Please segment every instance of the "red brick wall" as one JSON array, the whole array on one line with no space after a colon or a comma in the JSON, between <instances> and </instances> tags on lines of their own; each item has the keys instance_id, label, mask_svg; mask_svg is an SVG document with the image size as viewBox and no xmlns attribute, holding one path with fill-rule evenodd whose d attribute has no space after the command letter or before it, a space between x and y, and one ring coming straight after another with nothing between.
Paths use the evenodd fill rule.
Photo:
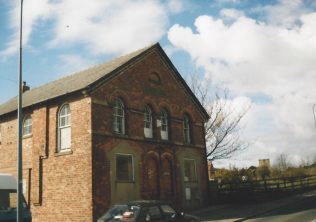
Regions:
<instances>
[{"instance_id":1,"label":"red brick wall","mask_svg":"<svg viewBox=\"0 0 316 222\"><path fill-rule=\"evenodd\" d=\"M111 179L115 181L114 175L110 176L112 171L110 162L114 159L109 159L108 154L115 147L123 140L141 157L142 161L136 166L140 168L139 172L139 181L134 181L139 184L139 188L141 192L140 198L148 199L150 195L147 188L148 184L146 173L146 163L149 153L154 153L157 157L159 163L161 179L160 180L160 187L165 187L162 172L162 164L163 156L167 155L171 156L173 163L175 187L174 188L174 193L171 198L175 202L182 202L183 190L181 182L181 167L177 161L177 157L180 153L184 152L185 148L190 150L198 156L201 160L201 165L197 166L201 172L199 180L201 192L206 193L206 177L205 148L203 128L203 118L199 111L190 98L189 94L185 92L183 87L179 81L161 58L157 52L154 52L145 59L130 67L98 89L92 95L92 108L93 148L93 173L94 219L99 216L113 203L111 200ZM125 105L126 127L126 135L122 137L113 134L112 127L113 115L112 106L114 101L117 97L121 98ZM160 139L160 128L157 128L156 122L162 108L167 109L169 116L169 142L162 142ZM149 104L153 112L153 140L144 139L143 122L144 118L143 114L144 106ZM192 122L191 127L193 145L184 145L183 128L183 124L182 120L185 114L189 114ZM156 84L149 80L151 72L157 73L162 83ZM116 185L112 181L112 186ZM165 196L161 193L160 197Z\"/></svg>"},{"instance_id":2,"label":"red brick wall","mask_svg":"<svg viewBox=\"0 0 316 222\"><path fill-rule=\"evenodd\" d=\"M58 101L46 107L35 107L32 113L32 125L33 133L31 137L23 139L24 176L28 181L27 168L32 168L31 173L31 208L33 221L92 221L92 196L91 139L91 102L89 97L83 98L81 97ZM0 149L1 153L0 162L0 172L7 172L15 174L16 158L16 118L9 120L2 120L2 139ZM71 152L66 155L58 155L57 150L57 119L58 108L66 102L70 104L71 116ZM47 157L43 150L47 149Z\"/></svg>"},{"instance_id":3,"label":"red brick wall","mask_svg":"<svg viewBox=\"0 0 316 222\"><path fill-rule=\"evenodd\" d=\"M42 178L43 188L42 205L32 207L32 212L37 221L92 221L92 204L91 195L92 191L91 180L91 121L91 107L90 98L84 98L82 99L69 101L71 113L71 153L66 155L60 155L56 153L57 147L57 118L58 109L65 101L49 107L48 116L49 114L48 141L47 145L48 151L48 158L42 160L43 169Z\"/></svg>"},{"instance_id":4,"label":"red brick wall","mask_svg":"<svg viewBox=\"0 0 316 222\"><path fill-rule=\"evenodd\" d=\"M16 118L12 117L2 118L0 123L1 125L1 130L0 153L0 173L8 173L13 175L17 177L17 144L16 140L17 136L17 123ZM32 166L32 152L33 142L32 137L24 137L22 141L23 145L22 149L23 163L23 178L24 194L26 201L29 201L30 196L28 191L29 187L28 186L28 182L30 178L30 174ZM25 113L30 113L29 111Z\"/></svg>"},{"instance_id":5,"label":"red brick wall","mask_svg":"<svg viewBox=\"0 0 316 222\"><path fill-rule=\"evenodd\" d=\"M183 144L183 128L182 121L184 114L188 113L193 124L193 140L195 145L204 146L203 125L203 120L201 115L197 108L192 101L189 94L185 92L181 84L167 66L161 59L157 52L150 54L146 59L139 62L123 72L117 77L111 80L92 94L93 106L93 111L98 115L93 115L93 130L97 131L99 130L108 132L112 132L112 115L111 106L117 97L121 98L128 109L126 112L126 134L138 137L143 138L143 109L146 104L150 105L155 116L160 115L160 111L163 107L168 111L171 118L171 136L170 140ZM149 81L149 74L153 72L159 73L161 84L154 84ZM155 138L159 138L159 132L154 132ZM154 131L157 131L155 126L156 122L154 120ZM103 111L105 109L109 110Z\"/></svg>"}]
</instances>

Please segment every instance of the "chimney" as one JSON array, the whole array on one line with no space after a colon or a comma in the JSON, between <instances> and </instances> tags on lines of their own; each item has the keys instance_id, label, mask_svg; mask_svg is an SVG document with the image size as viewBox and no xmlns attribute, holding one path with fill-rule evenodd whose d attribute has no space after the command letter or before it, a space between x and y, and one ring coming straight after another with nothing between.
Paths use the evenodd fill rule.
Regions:
<instances>
[{"instance_id":1,"label":"chimney","mask_svg":"<svg viewBox=\"0 0 316 222\"><path fill-rule=\"evenodd\" d=\"M30 88L30 87L26 85L26 83L27 82L23 81L22 90L23 93L31 89Z\"/></svg>"}]
</instances>

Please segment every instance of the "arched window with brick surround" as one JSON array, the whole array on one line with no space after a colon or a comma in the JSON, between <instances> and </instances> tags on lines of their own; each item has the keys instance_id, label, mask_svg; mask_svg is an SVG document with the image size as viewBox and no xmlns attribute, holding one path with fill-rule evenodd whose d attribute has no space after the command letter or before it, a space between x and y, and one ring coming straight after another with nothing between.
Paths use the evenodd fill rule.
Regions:
<instances>
[{"instance_id":1,"label":"arched window with brick surround","mask_svg":"<svg viewBox=\"0 0 316 222\"><path fill-rule=\"evenodd\" d=\"M152 122L152 112L149 106L147 104L144 109L144 136L147 138L151 138L153 137Z\"/></svg>"},{"instance_id":2,"label":"arched window with brick surround","mask_svg":"<svg viewBox=\"0 0 316 222\"><path fill-rule=\"evenodd\" d=\"M70 108L69 104L64 104L60 109L58 115L58 150L59 152L68 151L71 149L71 117Z\"/></svg>"},{"instance_id":3,"label":"arched window with brick surround","mask_svg":"<svg viewBox=\"0 0 316 222\"><path fill-rule=\"evenodd\" d=\"M22 132L23 136L28 136L32 135L32 119L31 115L26 115L26 117L24 119L23 123L23 127Z\"/></svg>"},{"instance_id":4,"label":"arched window with brick surround","mask_svg":"<svg viewBox=\"0 0 316 222\"><path fill-rule=\"evenodd\" d=\"M166 110L164 109L161 110L161 115L160 119L161 123L161 139L164 140L168 140L168 114Z\"/></svg>"},{"instance_id":5,"label":"arched window with brick surround","mask_svg":"<svg viewBox=\"0 0 316 222\"><path fill-rule=\"evenodd\" d=\"M191 143L191 139L190 124L190 119L188 115L185 115L183 121L183 126L184 142L185 144L189 144Z\"/></svg>"},{"instance_id":6,"label":"arched window with brick surround","mask_svg":"<svg viewBox=\"0 0 316 222\"><path fill-rule=\"evenodd\" d=\"M125 133L125 117L124 104L121 99L117 98L115 101L113 108L113 130L115 133L124 135Z\"/></svg>"}]
</instances>

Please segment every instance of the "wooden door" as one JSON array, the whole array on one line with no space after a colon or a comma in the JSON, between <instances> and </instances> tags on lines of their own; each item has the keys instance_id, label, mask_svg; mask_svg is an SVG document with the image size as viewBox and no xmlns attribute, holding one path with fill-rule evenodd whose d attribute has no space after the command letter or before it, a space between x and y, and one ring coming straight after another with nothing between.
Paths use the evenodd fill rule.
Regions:
<instances>
[{"instance_id":1,"label":"wooden door","mask_svg":"<svg viewBox=\"0 0 316 222\"><path fill-rule=\"evenodd\" d=\"M162 162L162 168L161 193L161 198L164 200L171 200L173 196L173 179L172 162L168 159L163 159Z\"/></svg>"},{"instance_id":2,"label":"wooden door","mask_svg":"<svg viewBox=\"0 0 316 222\"><path fill-rule=\"evenodd\" d=\"M152 199L159 199L159 173L158 164L156 160L152 158L149 158L148 161L148 186L149 198Z\"/></svg>"}]
</instances>

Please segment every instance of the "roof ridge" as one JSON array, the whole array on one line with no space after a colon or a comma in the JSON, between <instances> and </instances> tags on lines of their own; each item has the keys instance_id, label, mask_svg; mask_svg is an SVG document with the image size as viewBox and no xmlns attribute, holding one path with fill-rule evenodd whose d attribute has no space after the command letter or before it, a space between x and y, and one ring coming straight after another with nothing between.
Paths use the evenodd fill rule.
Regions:
<instances>
[{"instance_id":1,"label":"roof ridge","mask_svg":"<svg viewBox=\"0 0 316 222\"><path fill-rule=\"evenodd\" d=\"M47 85L52 84L59 81L64 80L66 79L90 70L90 71L99 67L101 67L105 65L123 58L123 57L127 57L133 54L138 54L137 52L145 51L145 50L150 48L156 45L158 43L156 43L149 46L131 52L127 54L124 54L118 57L114 57L111 59L110 60L99 63L79 71L71 73L71 74L63 76L64 77L59 78L43 84L30 89L24 93L43 87ZM18 96L15 96L10 99L6 101L9 101ZM5 102L1 104L0 105L1 105L5 103Z\"/></svg>"},{"instance_id":2,"label":"roof ridge","mask_svg":"<svg viewBox=\"0 0 316 222\"><path fill-rule=\"evenodd\" d=\"M90 86L91 84L95 83L119 68L132 61L137 57L141 55L145 52L155 47L159 47L159 43L155 43L145 47L111 59L102 63L97 64L80 71L73 73L38 86L31 89L23 93L23 108L43 102L51 99L56 98L69 93L72 93ZM17 105L16 102L17 96L14 96L0 105L0 116L4 114L9 113L17 109Z\"/></svg>"}]
</instances>

